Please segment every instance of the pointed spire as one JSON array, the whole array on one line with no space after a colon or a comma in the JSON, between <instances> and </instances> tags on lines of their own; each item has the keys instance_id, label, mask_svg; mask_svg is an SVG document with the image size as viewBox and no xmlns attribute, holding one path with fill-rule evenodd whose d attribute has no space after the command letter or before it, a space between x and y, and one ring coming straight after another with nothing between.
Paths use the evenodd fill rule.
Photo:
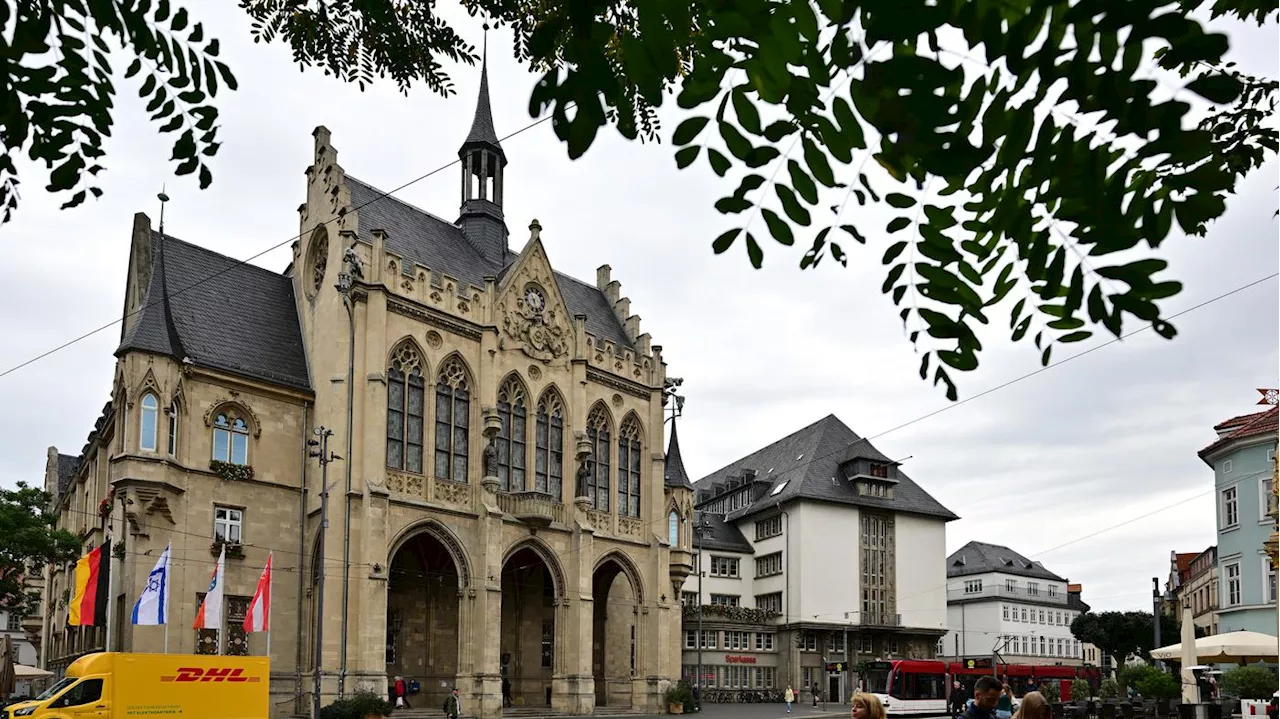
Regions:
<instances>
[{"instance_id":1,"label":"pointed spire","mask_svg":"<svg viewBox=\"0 0 1280 719\"><path fill-rule=\"evenodd\" d=\"M694 489L683 463L678 440L677 427L677 420L673 416L672 421L671 434L666 455L664 479L667 486Z\"/></svg>"},{"instance_id":2,"label":"pointed spire","mask_svg":"<svg viewBox=\"0 0 1280 719\"><path fill-rule=\"evenodd\" d=\"M464 154L470 148L476 146L487 146L495 151L501 157L504 164L506 159L495 130L492 114L487 73L487 40L488 24L484 24L485 36L482 54L482 64L481 79L476 108L471 129L460 151L460 155Z\"/></svg>"}]
</instances>

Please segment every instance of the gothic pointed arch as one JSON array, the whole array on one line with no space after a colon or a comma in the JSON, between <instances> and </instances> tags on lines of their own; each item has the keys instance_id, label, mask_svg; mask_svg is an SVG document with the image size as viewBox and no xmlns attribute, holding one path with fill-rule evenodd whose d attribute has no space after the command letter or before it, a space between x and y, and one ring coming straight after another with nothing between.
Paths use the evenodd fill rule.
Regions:
<instances>
[{"instance_id":1,"label":"gothic pointed arch","mask_svg":"<svg viewBox=\"0 0 1280 719\"><path fill-rule=\"evenodd\" d=\"M424 472L424 444L426 420L428 367L423 350L412 337L404 337L393 346L387 361L387 421L385 463L388 468L420 474Z\"/></svg>"},{"instance_id":2,"label":"gothic pointed arch","mask_svg":"<svg viewBox=\"0 0 1280 719\"><path fill-rule=\"evenodd\" d=\"M567 586L564 570L554 550L543 540L535 536L528 536L512 544L503 555L502 566L505 567L508 561L522 550L528 549L541 558L549 571L553 580L555 597L562 597L566 596Z\"/></svg>"},{"instance_id":3,"label":"gothic pointed arch","mask_svg":"<svg viewBox=\"0 0 1280 719\"><path fill-rule=\"evenodd\" d=\"M596 562L593 569L593 575L610 569L610 564L616 565L616 569L626 576L635 595L637 607L642 606L644 602L645 592L641 574L637 566L630 556L621 550L613 549L603 554Z\"/></svg>"},{"instance_id":4,"label":"gothic pointed arch","mask_svg":"<svg viewBox=\"0 0 1280 719\"><path fill-rule=\"evenodd\" d=\"M460 539L450 528L437 520L429 518L425 518L410 523L398 532L390 543L385 566L391 566L396 554L408 541L421 534L425 534L437 541L444 547L454 562L457 570L459 590L465 589L471 586L472 569L470 560Z\"/></svg>"},{"instance_id":5,"label":"gothic pointed arch","mask_svg":"<svg viewBox=\"0 0 1280 719\"><path fill-rule=\"evenodd\" d=\"M612 419L608 409L602 401L597 401L589 411L586 424L586 434L591 447L590 465L586 481L586 489L591 508L607 513L610 509L613 426Z\"/></svg>"},{"instance_id":6,"label":"gothic pointed arch","mask_svg":"<svg viewBox=\"0 0 1280 719\"><path fill-rule=\"evenodd\" d=\"M153 369L149 367L144 374L143 378L134 394L134 400L138 401L145 395L149 393L154 394L158 400L162 395L160 384L155 375Z\"/></svg>"},{"instance_id":7,"label":"gothic pointed arch","mask_svg":"<svg viewBox=\"0 0 1280 719\"><path fill-rule=\"evenodd\" d=\"M215 402L205 414L205 425L211 429L212 461L243 466L250 464L250 438L258 439L261 432L261 425L256 416L248 405L238 400L225 399Z\"/></svg>"},{"instance_id":8,"label":"gothic pointed arch","mask_svg":"<svg viewBox=\"0 0 1280 719\"><path fill-rule=\"evenodd\" d=\"M557 502L563 502L563 492L565 469L565 429L569 422L563 396L555 385L551 384L543 390L536 406L535 417L534 461L534 490L548 494Z\"/></svg>"},{"instance_id":9,"label":"gothic pointed arch","mask_svg":"<svg viewBox=\"0 0 1280 719\"><path fill-rule=\"evenodd\" d=\"M446 357L441 363L436 374L435 385L434 446L434 477L467 484L469 475L469 447L473 382L471 373L462 357L455 352Z\"/></svg>"},{"instance_id":10,"label":"gothic pointed arch","mask_svg":"<svg viewBox=\"0 0 1280 719\"><path fill-rule=\"evenodd\" d=\"M500 383L497 395L497 409L500 421L500 430L494 441L497 451L497 474L500 491L522 491L526 490L529 409L528 390L518 373L512 372Z\"/></svg>"},{"instance_id":11,"label":"gothic pointed arch","mask_svg":"<svg viewBox=\"0 0 1280 719\"><path fill-rule=\"evenodd\" d=\"M621 516L637 518L641 516L641 483L644 436L643 426L637 414L633 411L626 414L619 426L617 444L618 449L617 462L617 513Z\"/></svg>"}]
</instances>

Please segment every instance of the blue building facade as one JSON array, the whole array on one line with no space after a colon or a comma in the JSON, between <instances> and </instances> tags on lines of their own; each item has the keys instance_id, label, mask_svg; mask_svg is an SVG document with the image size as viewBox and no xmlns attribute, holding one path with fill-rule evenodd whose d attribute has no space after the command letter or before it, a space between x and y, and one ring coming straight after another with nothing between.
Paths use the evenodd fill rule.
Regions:
<instances>
[{"instance_id":1,"label":"blue building facade","mask_svg":"<svg viewBox=\"0 0 1280 719\"><path fill-rule=\"evenodd\" d=\"M1217 565L1219 594L1218 629L1220 633L1244 630L1277 635L1277 571L1263 551L1263 544L1275 529L1275 518L1269 515L1272 509L1275 453L1277 448L1277 406L1265 411L1233 418L1215 426L1219 438L1197 454L1214 472L1218 558Z\"/></svg>"}]
</instances>

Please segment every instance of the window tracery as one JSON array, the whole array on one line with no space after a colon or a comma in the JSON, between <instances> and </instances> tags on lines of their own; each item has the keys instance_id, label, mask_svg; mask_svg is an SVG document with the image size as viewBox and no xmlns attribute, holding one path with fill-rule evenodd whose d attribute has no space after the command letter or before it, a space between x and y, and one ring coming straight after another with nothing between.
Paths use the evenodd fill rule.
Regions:
<instances>
[{"instance_id":1,"label":"window tracery","mask_svg":"<svg viewBox=\"0 0 1280 719\"><path fill-rule=\"evenodd\" d=\"M415 473L423 473L423 449L425 414L425 393L424 362L418 350L411 342L404 341L394 350L387 372L387 417L386 462L387 467Z\"/></svg>"},{"instance_id":2,"label":"window tracery","mask_svg":"<svg viewBox=\"0 0 1280 719\"><path fill-rule=\"evenodd\" d=\"M441 367L437 376L436 395L434 458L434 477L464 483L468 482L468 462L470 407L469 374L459 357L449 357Z\"/></svg>"},{"instance_id":3,"label":"window tracery","mask_svg":"<svg viewBox=\"0 0 1280 719\"><path fill-rule=\"evenodd\" d=\"M592 461L587 480L587 494L591 508L607 512L610 506L610 474L611 428L608 414L602 404L597 403L588 416L587 433L592 452Z\"/></svg>"},{"instance_id":4,"label":"window tracery","mask_svg":"<svg viewBox=\"0 0 1280 719\"><path fill-rule=\"evenodd\" d=\"M501 491L525 491L527 434L527 424L526 393L518 378L513 375L504 382L498 392L498 412L501 424L500 432L495 439L498 455L498 471L499 487Z\"/></svg>"}]
</instances>

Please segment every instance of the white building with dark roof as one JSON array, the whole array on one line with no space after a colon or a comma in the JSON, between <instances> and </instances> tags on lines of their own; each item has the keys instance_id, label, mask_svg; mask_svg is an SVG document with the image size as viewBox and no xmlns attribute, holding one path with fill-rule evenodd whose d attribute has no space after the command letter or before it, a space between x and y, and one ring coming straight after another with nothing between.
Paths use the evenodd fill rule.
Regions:
<instances>
[{"instance_id":1,"label":"white building with dark roof","mask_svg":"<svg viewBox=\"0 0 1280 719\"><path fill-rule=\"evenodd\" d=\"M1069 630L1072 620L1089 609L1069 588L1068 580L1048 570L1042 565L1005 546L971 541L947 558L947 624L949 631L938 647L939 656L954 660L992 658L997 652L1002 661L1012 663L1078 665L1082 663L1082 647Z\"/></svg>"},{"instance_id":2,"label":"white building with dark roof","mask_svg":"<svg viewBox=\"0 0 1280 719\"><path fill-rule=\"evenodd\" d=\"M815 683L827 701L846 701L857 677L853 669L859 661L898 658L933 658L938 640L946 631L945 526L958 517L939 503L888 458L831 414L820 420L696 481L694 547L703 573L690 576L684 583L684 676L696 682L700 661L704 687L732 692L806 689ZM703 636L698 635L699 599ZM669 467L677 453L668 452Z\"/></svg>"}]
</instances>

